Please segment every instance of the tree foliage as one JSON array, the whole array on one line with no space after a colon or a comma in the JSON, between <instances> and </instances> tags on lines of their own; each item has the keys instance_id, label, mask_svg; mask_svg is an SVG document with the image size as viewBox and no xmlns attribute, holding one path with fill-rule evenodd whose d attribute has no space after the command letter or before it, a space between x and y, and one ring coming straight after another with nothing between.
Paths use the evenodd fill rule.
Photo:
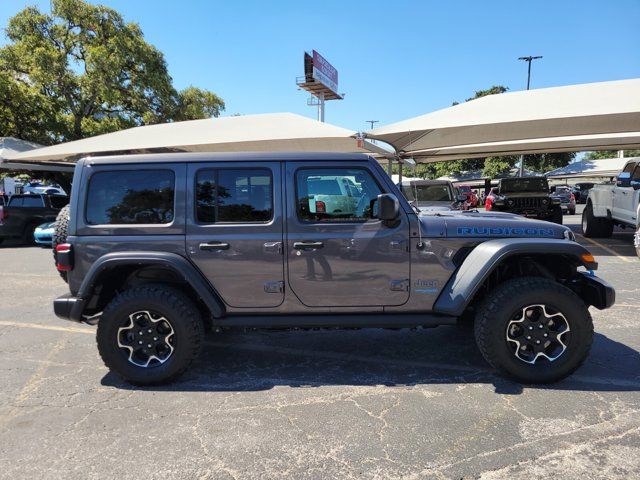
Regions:
<instances>
[{"instance_id":1,"label":"tree foliage","mask_svg":"<svg viewBox=\"0 0 640 480\"><path fill-rule=\"evenodd\" d=\"M587 153L584 158L587 160L606 159L613 158L617 158L618 152L614 150L604 150L602 151L592 151ZM624 150L624 157L636 157L640 156L640 150Z\"/></svg>"},{"instance_id":2,"label":"tree foliage","mask_svg":"<svg viewBox=\"0 0 640 480\"><path fill-rule=\"evenodd\" d=\"M10 19L6 32L8 44L0 49L0 136L12 136L45 144L78 139L140 125L218 116L224 108L224 101L212 92L193 87L178 92L174 87L163 54L145 40L140 27L134 23L126 23L118 12L105 6L90 4L82 0L52 0L52 15L43 13L35 7L28 7Z\"/></svg>"}]
</instances>

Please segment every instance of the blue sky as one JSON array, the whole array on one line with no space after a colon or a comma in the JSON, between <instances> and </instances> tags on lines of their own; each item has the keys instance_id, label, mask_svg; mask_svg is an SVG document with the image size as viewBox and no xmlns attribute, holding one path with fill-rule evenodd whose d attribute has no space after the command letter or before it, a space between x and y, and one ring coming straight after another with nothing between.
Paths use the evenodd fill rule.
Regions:
<instances>
[{"instance_id":1,"label":"blue sky","mask_svg":"<svg viewBox=\"0 0 640 480\"><path fill-rule=\"evenodd\" d=\"M307 93L297 90L294 79L303 73L303 51L316 49L340 71L340 91L347 93L344 100L327 103L326 121L355 130L367 130L366 119L380 120L379 126L442 108L472 96L473 92L499 83L517 91L526 88L526 64L516 58L525 55L544 55L532 68L532 88L640 77L640 0L520 1L342 1L303 2L297 1L103 0L99 2L121 11L126 20L139 23L147 40L163 51L177 88L193 85L214 91L227 102L226 115L289 111L315 118L315 109L306 105ZM0 26L5 27L9 18L27 5L36 5L48 12L49 1L0 0Z\"/></svg>"}]
</instances>

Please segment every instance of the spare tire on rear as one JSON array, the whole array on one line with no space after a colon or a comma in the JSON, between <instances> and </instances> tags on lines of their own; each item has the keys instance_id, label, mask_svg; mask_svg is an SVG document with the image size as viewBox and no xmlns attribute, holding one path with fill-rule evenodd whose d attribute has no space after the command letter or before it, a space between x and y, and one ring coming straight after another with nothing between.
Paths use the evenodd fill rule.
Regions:
<instances>
[{"instance_id":1,"label":"spare tire on rear","mask_svg":"<svg viewBox=\"0 0 640 480\"><path fill-rule=\"evenodd\" d=\"M66 243L70 218L70 206L67 205L61 209L57 216L55 223L53 240L52 244L53 250L54 262L57 266L57 255L56 248L58 244ZM67 277L67 272L63 271L59 271L60 275L65 282L68 282Z\"/></svg>"}]
</instances>

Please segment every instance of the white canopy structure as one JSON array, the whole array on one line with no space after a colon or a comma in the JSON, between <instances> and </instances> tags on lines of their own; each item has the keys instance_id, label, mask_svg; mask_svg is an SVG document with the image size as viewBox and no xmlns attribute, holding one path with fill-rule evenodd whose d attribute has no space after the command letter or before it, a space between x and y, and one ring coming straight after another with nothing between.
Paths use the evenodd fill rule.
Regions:
<instances>
[{"instance_id":1,"label":"white canopy structure","mask_svg":"<svg viewBox=\"0 0 640 480\"><path fill-rule=\"evenodd\" d=\"M22 152L33 150L42 147L42 146L36 143L18 139L11 137L0 137L0 169L11 170L24 170L47 171L62 171L73 172L73 167L67 166L61 168L49 165L35 165L9 161L8 158Z\"/></svg>"},{"instance_id":2,"label":"white canopy structure","mask_svg":"<svg viewBox=\"0 0 640 480\"><path fill-rule=\"evenodd\" d=\"M9 156L12 161L29 162L73 162L83 156L125 153L186 152L288 151L311 152L358 152L384 155L390 152L366 141L359 147L356 132L291 113L276 113L216 118L143 126L33 150Z\"/></svg>"},{"instance_id":3,"label":"white canopy structure","mask_svg":"<svg viewBox=\"0 0 640 480\"><path fill-rule=\"evenodd\" d=\"M633 148L640 142L640 79L625 80L521 91L487 96L370 131L366 137L383 141L393 146L399 154L413 157L420 161L434 161L496 155L558 151Z\"/></svg>"},{"instance_id":4,"label":"white canopy structure","mask_svg":"<svg viewBox=\"0 0 640 480\"><path fill-rule=\"evenodd\" d=\"M564 167L550 171L544 174L549 178L582 178L615 177L623 168L627 162L633 158L616 158L589 160L583 160L572 163Z\"/></svg>"}]
</instances>

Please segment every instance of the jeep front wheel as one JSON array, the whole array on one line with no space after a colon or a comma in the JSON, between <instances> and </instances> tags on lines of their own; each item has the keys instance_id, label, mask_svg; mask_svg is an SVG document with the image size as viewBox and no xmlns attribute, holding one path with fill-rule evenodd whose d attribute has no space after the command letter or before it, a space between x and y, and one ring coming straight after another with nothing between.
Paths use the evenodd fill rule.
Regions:
<instances>
[{"instance_id":1,"label":"jeep front wheel","mask_svg":"<svg viewBox=\"0 0 640 480\"><path fill-rule=\"evenodd\" d=\"M141 286L124 291L107 305L98 323L97 336L98 350L106 366L128 382L137 385L150 385L170 382L182 374L199 354L204 331L203 324L199 311L190 299L181 292L164 286Z\"/></svg>"},{"instance_id":2,"label":"jeep front wheel","mask_svg":"<svg viewBox=\"0 0 640 480\"><path fill-rule=\"evenodd\" d=\"M640 226L634 235L634 244L636 251L638 257L640 258Z\"/></svg>"},{"instance_id":3,"label":"jeep front wheel","mask_svg":"<svg viewBox=\"0 0 640 480\"><path fill-rule=\"evenodd\" d=\"M475 324L475 335L478 346L485 360L500 372L522 383L548 383L560 380L574 372L585 360L592 344L593 332L592 319L584 302L571 290L556 282L544 278L526 277L509 280L495 289L484 302L477 313Z\"/></svg>"}]
</instances>

